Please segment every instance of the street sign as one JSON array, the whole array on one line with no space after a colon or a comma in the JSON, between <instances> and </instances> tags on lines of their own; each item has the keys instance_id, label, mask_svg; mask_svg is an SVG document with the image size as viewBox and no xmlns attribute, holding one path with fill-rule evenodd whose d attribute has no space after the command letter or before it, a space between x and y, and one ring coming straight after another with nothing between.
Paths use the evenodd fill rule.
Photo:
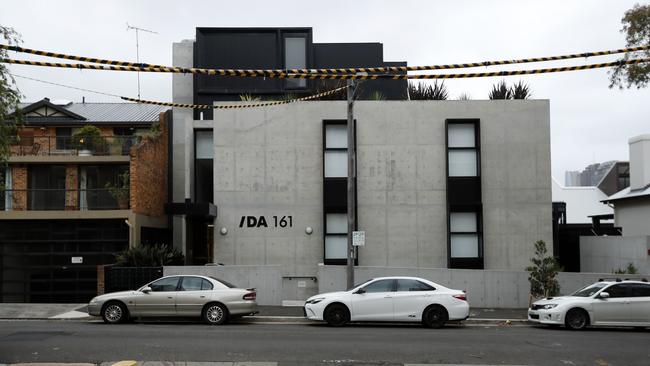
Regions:
<instances>
[{"instance_id":1,"label":"street sign","mask_svg":"<svg viewBox=\"0 0 650 366\"><path fill-rule=\"evenodd\" d=\"M352 235L353 241L353 246L364 246L365 244L365 231L353 231L353 237Z\"/></svg>"}]
</instances>

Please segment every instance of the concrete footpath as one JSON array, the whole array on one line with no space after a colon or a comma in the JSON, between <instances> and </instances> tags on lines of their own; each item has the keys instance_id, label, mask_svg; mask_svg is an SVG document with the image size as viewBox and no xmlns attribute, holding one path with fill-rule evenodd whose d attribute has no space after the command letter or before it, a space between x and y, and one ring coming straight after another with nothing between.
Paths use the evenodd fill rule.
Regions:
<instances>
[{"instance_id":1,"label":"concrete footpath","mask_svg":"<svg viewBox=\"0 0 650 366\"><path fill-rule=\"evenodd\" d=\"M9 320L86 320L99 319L88 315L86 304L34 304L12 303L0 303L0 319ZM302 306L259 306L259 313L254 316L244 317L241 321L252 322L287 322L291 323L302 322L311 322L303 318ZM491 323L525 322L527 317L527 309L506 309L472 308L470 312L470 317L466 322Z\"/></svg>"}]
</instances>

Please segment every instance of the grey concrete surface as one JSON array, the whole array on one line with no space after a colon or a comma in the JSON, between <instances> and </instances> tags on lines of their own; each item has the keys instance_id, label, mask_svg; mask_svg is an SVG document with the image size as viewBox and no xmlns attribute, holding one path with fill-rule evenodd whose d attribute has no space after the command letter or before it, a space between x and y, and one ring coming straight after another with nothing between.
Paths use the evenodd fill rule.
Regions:
<instances>
[{"instance_id":1,"label":"grey concrete surface","mask_svg":"<svg viewBox=\"0 0 650 366\"><path fill-rule=\"evenodd\" d=\"M647 254L650 249L650 236L610 236L602 237L590 236L588 237L584 236L580 238L580 266L582 271L593 272L607 272L611 273L617 270L623 270L627 268L628 264L633 264L640 274L648 276L650 273L650 256ZM650 216L639 216L638 219L648 221ZM626 275L617 275L622 278L635 277ZM650 211L650 204L648 207Z\"/></svg>"},{"instance_id":2,"label":"grey concrete surface","mask_svg":"<svg viewBox=\"0 0 650 366\"><path fill-rule=\"evenodd\" d=\"M113 326L97 322L3 322L0 328L0 363L31 362L80 362L99 363L104 361L131 359L141 360L215 362L276 362L280 365L385 365L410 363L437 364L566 365L649 365L650 359L647 344L649 332L627 329L595 329L579 332L548 328L505 326L496 327L470 326L452 326L441 329L427 329L417 325L357 325L335 328L319 325L288 325L236 324L215 327L194 323L160 323L128 324Z\"/></svg>"},{"instance_id":3,"label":"grey concrete surface","mask_svg":"<svg viewBox=\"0 0 650 366\"><path fill-rule=\"evenodd\" d=\"M16 303L0 303L0 319L43 319L52 317L61 314L77 310L80 311L86 311L86 304L38 304Z\"/></svg>"}]
</instances>

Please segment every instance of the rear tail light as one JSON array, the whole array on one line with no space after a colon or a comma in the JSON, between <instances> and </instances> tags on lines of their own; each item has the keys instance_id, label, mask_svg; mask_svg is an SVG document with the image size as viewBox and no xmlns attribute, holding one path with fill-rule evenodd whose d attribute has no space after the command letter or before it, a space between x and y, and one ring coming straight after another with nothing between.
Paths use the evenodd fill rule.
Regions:
<instances>
[{"instance_id":1,"label":"rear tail light","mask_svg":"<svg viewBox=\"0 0 650 366\"><path fill-rule=\"evenodd\" d=\"M252 292L248 293L243 296L243 300L256 300L256 292Z\"/></svg>"},{"instance_id":2,"label":"rear tail light","mask_svg":"<svg viewBox=\"0 0 650 366\"><path fill-rule=\"evenodd\" d=\"M455 298L459 300L466 301L467 301L467 299L466 294L459 294L455 295L451 295Z\"/></svg>"}]
</instances>

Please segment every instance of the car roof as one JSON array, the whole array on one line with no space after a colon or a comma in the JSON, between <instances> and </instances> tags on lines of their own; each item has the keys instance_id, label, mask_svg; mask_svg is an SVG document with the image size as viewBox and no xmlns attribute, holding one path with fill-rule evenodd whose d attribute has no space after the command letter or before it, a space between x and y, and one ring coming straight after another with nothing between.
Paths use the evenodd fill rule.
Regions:
<instances>
[{"instance_id":1,"label":"car roof","mask_svg":"<svg viewBox=\"0 0 650 366\"><path fill-rule=\"evenodd\" d=\"M595 283L602 283L610 285L613 284L627 283L648 284L648 281L644 279L618 279L614 280L600 280Z\"/></svg>"}]
</instances>

